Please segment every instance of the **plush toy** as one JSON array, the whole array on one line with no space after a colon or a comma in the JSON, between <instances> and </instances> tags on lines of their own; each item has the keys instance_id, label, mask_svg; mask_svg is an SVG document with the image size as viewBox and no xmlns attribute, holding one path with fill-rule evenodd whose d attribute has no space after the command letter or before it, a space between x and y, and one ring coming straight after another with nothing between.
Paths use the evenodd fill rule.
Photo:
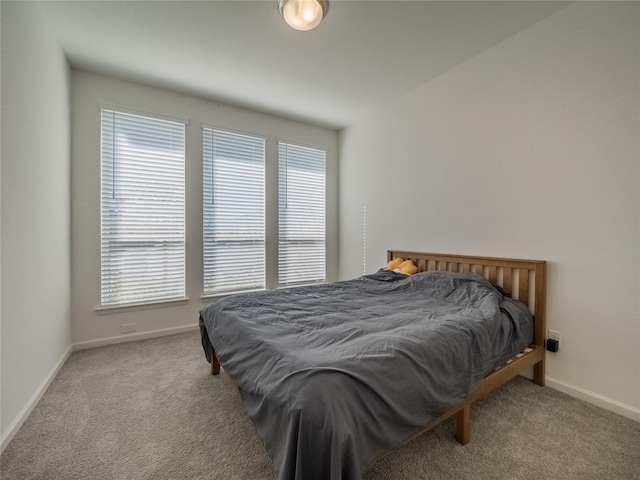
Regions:
<instances>
[{"instance_id":1,"label":"plush toy","mask_svg":"<svg viewBox=\"0 0 640 480\"><path fill-rule=\"evenodd\" d=\"M388 262L386 269L399 273L410 275L414 274L418 272L418 268L411 259L405 261L402 257L398 257Z\"/></svg>"},{"instance_id":2,"label":"plush toy","mask_svg":"<svg viewBox=\"0 0 640 480\"><path fill-rule=\"evenodd\" d=\"M408 275L412 275L418 272L418 268L414 263L412 260L407 260L403 262L402 262L399 267L400 273L402 273Z\"/></svg>"},{"instance_id":3,"label":"plush toy","mask_svg":"<svg viewBox=\"0 0 640 480\"><path fill-rule=\"evenodd\" d=\"M394 271L399 268L402 263L404 262L404 258L398 257L388 262L386 269L389 270Z\"/></svg>"}]
</instances>

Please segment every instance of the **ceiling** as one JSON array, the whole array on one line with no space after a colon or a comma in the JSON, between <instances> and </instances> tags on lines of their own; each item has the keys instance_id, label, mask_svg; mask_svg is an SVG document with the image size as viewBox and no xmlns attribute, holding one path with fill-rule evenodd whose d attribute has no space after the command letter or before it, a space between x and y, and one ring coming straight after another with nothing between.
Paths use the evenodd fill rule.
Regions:
<instances>
[{"instance_id":1,"label":"ceiling","mask_svg":"<svg viewBox=\"0 0 640 480\"><path fill-rule=\"evenodd\" d=\"M217 101L336 129L350 125L378 107L406 93L567 6L567 1L393 1L331 0L324 20L315 30L304 32L295 31L286 25L279 13L277 0L247 1L39 1L72 67L194 95Z\"/></svg>"}]
</instances>

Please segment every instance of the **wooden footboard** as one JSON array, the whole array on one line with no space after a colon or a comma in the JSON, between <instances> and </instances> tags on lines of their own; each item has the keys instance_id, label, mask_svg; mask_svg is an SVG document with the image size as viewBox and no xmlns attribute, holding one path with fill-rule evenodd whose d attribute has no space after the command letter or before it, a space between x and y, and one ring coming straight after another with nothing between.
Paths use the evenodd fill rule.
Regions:
<instances>
[{"instance_id":1,"label":"wooden footboard","mask_svg":"<svg viewBox=\"0 0 640 480\"><path fill-rule=\"evenodd\" d=\"M473 403L532 366L534 370L534 382L544 387L545 379L545 369L544 340L546 329L545 309L546 305L546 261L442 254L388 250L387 255L387 262L399 257L405 260L413 260L420 272L433 270L457 272L469 271L482 275L493 283L500 286L511 293L513 298L521 301L528 306L535 320L534 341L527 349L511 358L488 374L477 388L462 402L446 412L411 438L414 438L451 416L457 415L457 439L462 445L470 441L470 408Z\"/></svg>"}]
</instances>

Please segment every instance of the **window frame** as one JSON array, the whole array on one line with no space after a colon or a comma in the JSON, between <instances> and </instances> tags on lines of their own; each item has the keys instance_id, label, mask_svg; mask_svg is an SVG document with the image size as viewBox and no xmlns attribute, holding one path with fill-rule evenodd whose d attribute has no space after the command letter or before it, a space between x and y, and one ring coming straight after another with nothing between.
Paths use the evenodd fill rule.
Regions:
<instances>
[{"instance_id":1,"label":"window frame","mask_svg":"<svg viewBox=\"0 0 640 480\"><path fill-rule=\"evenodd\" d=\"M202 182L202 238L203 242L202 249L202 293L201 298L205 299L253 291L259 291L267 289L267 225L266 221L267 201L266 187L267 169L267 137L256 133L238 130L219 126L202 124L202 165L203 169ZM241 282L236 283L236 287L208 288L208 276L213 274L207 271L207 256L213 254L207 252L207 230L212 227L207 224L208 197L213 201L211 195L216 194L208 192L208 181L212 184L210 188L213 192L214 172L215 138L216 132L222 136L234 137L239 142L241 137L257 142L261 142L261 173L260 194L262 199L261 218L261 241L246 240L245 244L249 250L252 242L262 250L257 259L262 262L251 268L243 262L242 267L246 270L253 270L252 275L260 277L261 282L257 283L241 285ZM207 148L207 135L211 136L210 152ZM227 161L239 160L235 158ZM246 156L245 160L249 161Z\"/></svg>"},{"instance_id":2,"label":"window frame","mask_svg":"<svg viewBox=\"0 0 640 480\"><path fill-rule=\"evenodd\" d=\"M305 285L326 283L327 279L327 252L328 248L327 241L327 219L328 215L327 208L327 150L326 148L283 139L278 139L278 216L278 235L277 282L278 288L285 288ZM315 276L315 279L308 276L296 281L287 280L285 273L292 274L289 272L282 272L284 262L282 252L282 230L283 226L282 203L282 193L283 189L282 180L282 147L288 148L290 147L295 150L311 152L322 156L321 160L322 164L321 168L322 176L321 190L322 196L322 235L314 240L297 240L299 245L305 243L310 246L313 243L322 245L322 254L320 266L314 267L321 269L322 275ZM313 225L307 222L307 231L313 230ZM307 271L309 271L309 265L307 265ZM305 191L305 195L310 193ZM287 185L283 188L288 189ZM286 159L284 163L288 163ZM289 180L285 181L288 184Z\"/></svg>"},{"instance_id":3,"label":"window frame","mask_svg":"<svg viewBox=\"0 0 640 480\"><path fill-rule=\"evenodd\" d=\"M111 310L179 302L187 300L186 293L186 133L187 119L125 107L103 104L100 111L100 306L95 310ZM123 239L134 249L144 251L154 243L173 247L153 249L152 258L161 260L155 274L171 280L157 282L158 288L147 288L145 296L132 294L134 282L130 277L127 281L118 280L117 275L142 275L146 282L151 267L146 256L147 267L143 267L139 261L132 262L123 257L120 268L114 268ZM131 224L123 215L129 202L129 213L150 208L156 212L156 218L167 212L161 208L162 201L174 214L169 222L156 221L155 230L146 226L140 229L137 241L132 229L120 237L119 228L124 230ZM155 195L151 186L158 177L150 174L161 165L168 165L174 169L166 178L177 180L172 189L156 187ZM121 134L131 142L128 148L117 143L117 120L130 125L121 130ZM144 157L148 165L132 160L134 153L142 153L146 147L150 153L155 146L157 152ZM117 179L116 168L125 172L128 167L138 175L141 171L148 176L131 181L131 171ZM124 298L118 302L116 293L109 291L112 284L119 285L124 289ZM109 197L115 198L117 184L125 193L121 201L110 202ZM134 128L142 128L146 123L147 138L136 137ZM147 211L130 217L137 221L154 216ZM133 188L146 180L150 184L146 187ZM134 189L138 198L127 197ZM112 239L107 229L116 229ZM165 294L161 294L162 286L168 286ZM178 199L177 205L172 205L176 195ZM124 161L127 154L133 156ZM157 145L151 141L155 136Z\"/></svg>"}]
</instances>

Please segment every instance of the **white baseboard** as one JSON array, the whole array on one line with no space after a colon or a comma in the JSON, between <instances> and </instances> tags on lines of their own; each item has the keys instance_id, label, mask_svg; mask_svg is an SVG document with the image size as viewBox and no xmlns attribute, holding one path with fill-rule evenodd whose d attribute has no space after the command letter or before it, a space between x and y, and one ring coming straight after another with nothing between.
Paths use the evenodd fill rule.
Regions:
<instances>
[{"instance_id":1,"label":"white baseboard","mask_svg":"<svg viewBox=\"0 0 640 480\"><path fill-rule=\"evenodd\" d=\"M50 371L23 408L1 437L0 444L0 452L1 454L23 424L42 397L51 383L74 350L73 345L70 346Z\"/></svg>"},{"instance_id":2,"label":"white baseboard","mask_svg":"<svg viewBox=\"0 0 640 480\"><path fill-rule=\"evenodd\" d=\"M545 381L546 386L597 406L635 421L640 422L640 409L634 407L617 401L583 388L546 376Z\"/></svg>"},{"instance_id":3,"label":"white baseboard","mask_svg":"<svg viewBox=\"0 0 640 480\"><path fill-rule=\"evenodd\" d=\"M176 334L199 330L198 324L194 324L192 325L162 329L145 332L125 334L117 336L75 343L72 345L74 351L82 350L92 348L115 344L147 339Z\"/></svg>"}]
</instances>

